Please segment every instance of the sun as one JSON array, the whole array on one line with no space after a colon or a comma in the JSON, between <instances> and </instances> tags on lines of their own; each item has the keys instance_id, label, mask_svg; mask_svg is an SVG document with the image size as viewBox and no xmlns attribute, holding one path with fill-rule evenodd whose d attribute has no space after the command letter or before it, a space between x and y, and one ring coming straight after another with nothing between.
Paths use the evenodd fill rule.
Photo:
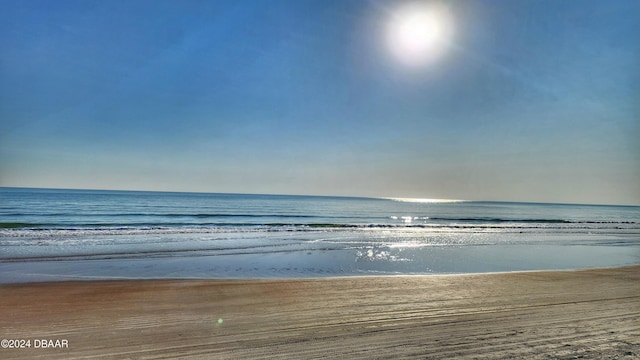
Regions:
<instances>
[{"instance_id":1,"label":"sun","mask_svg":"<svg viewBox=\"0 0 640 360\"><path fill-rule=\"evenodd\" d=\"M436 58L445 48L451 32L449 17L444 8L433 5L418 3L409 3L397 9L392 15L387 27L387 42L390 52L398 61L411 66L421 66Z\"/></svg>"}]
</instances>

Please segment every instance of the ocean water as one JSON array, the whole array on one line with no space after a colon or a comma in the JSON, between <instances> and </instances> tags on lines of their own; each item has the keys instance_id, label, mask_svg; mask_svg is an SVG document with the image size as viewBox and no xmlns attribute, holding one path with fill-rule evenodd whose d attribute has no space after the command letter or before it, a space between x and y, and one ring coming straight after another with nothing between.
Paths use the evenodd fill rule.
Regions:
<instances>
[{"instance_id":1,"label":"ocean water","mask_svg":"<svg viewBox=\"0 0 640 360\"><path fill-rule=\"evenodd\" d=\"M0 188L0 283L80 279L155 278L277 278L371 275L479 273L485 272L609 267L640 264L640 207L492 202L264 195L145 192Z\"/></svg>"}]
</instances>

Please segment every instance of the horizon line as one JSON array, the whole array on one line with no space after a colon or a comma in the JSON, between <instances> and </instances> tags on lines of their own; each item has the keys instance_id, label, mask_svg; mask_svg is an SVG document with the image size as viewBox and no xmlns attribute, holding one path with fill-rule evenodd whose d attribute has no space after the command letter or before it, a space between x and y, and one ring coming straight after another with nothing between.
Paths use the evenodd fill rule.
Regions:
<instances>
[{"instance_id":1,"label":"horizon line","mask_svg":"<svg viewBox=\"0 0 640 360\"><path fill-rule=\"evenodd\" d=\"M200 191L157 190L116 189L80 188L56 187L0 186L0 189L20 189L43 190L89 191L136 192L159 193L194 194L202 194L241 195L268 196L288 196L311 197L317 197L355 199L369 199L384 200L413 203L428 203L435 204L471 202L482 203L509 203L530 204L555 205L603 206L640 207L640 204L622 204L600 203L581 203L559 202L552 202L521 200L483 200L461 199L432 198L412 197L390 197L386 196L348 195L329 195L307 194L262 193L256 193Z\"/></svg>"}]
</instances>

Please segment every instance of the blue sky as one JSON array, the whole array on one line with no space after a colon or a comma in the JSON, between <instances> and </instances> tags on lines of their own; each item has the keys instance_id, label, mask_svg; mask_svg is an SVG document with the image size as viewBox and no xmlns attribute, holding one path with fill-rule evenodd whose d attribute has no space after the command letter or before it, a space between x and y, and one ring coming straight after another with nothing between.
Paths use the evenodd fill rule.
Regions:
<instances>
[{"instance_id":1,"label":"blue sky","mask_svg":"<svg viewBox=\"0 0 640 360\"><path fill-rule=\"evenodd\" d=\"M502 0L437 2L447 12L452 30L433 59L422 66L408 66L392 56L385 36L391 16L407 1L337 1L284 0L266 1L4 1L0 4L0 186L12 186L371 196L594 203L640 204L640 4L637 0L601 1L524 1Z\"/></svg>"}]
</instances>

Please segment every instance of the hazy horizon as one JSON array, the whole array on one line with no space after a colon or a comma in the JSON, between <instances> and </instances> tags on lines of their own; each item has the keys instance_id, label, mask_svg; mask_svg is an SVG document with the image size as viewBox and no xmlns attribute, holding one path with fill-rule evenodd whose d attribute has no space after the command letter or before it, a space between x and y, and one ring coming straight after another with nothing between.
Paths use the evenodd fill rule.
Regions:
<instances>
[{"instance_id":1,"label":"hazy horizon","mask_svg":"<svg viewBox=\"0 0 640 360\"><path fill-rule=\"evenodd\" d=\"M501 203L543 204L554 205L574 205L597 206L611 206L634 207L640 207L640 204L591 203L574 203L552 202L545 202L522 200L481 199L455 199L433 198L404 198L398 197L355 195L310 194L296 194L274 193L252 193L248 192L244 193L222 192L198 191L182 191L160 190L130 189L108 189L86 188L59 188L7 186L2 186L0 189L33 190L40 191L48 191L111 192L153 193L184 194L221 195L261 196L288 197L314 197L337 198L372 199L388 200L401 202L416 203L443 203L466 202Z\"/></svg>"},{"instance_id":2,"label":"hazy horizon","mask_svg":"<svg viewBox=\"0 0 640 360\"><path fill-rule=\"evenodd\" d=\"M640 205L640 2L636 1L439 1L194 1L8 1L0 4L0 187L13 187L445 199L585 204Z\"/></svg>"}]
</instances>

